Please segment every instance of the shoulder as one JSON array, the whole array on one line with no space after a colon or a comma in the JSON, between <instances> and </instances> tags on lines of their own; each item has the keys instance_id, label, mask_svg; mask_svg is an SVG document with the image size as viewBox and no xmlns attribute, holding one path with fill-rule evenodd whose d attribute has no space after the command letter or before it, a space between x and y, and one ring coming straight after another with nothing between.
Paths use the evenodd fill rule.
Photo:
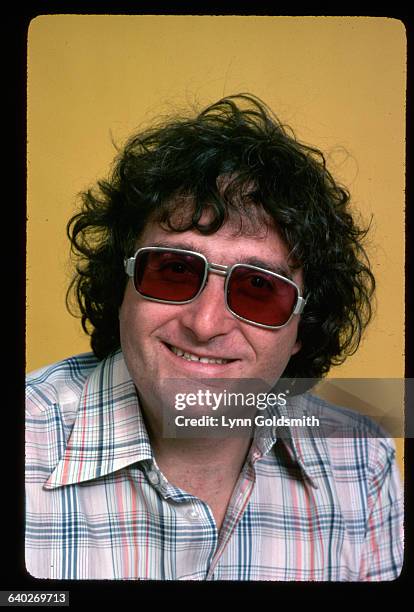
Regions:
<instances>
[{"instance_id":1,"label":"shoulder","mask_svg":"<svg viewBox=\"0 0 414 612\"><path fill-rule=\"evenodd\" d=\"M294 409L298 410L310 416L314 416L320 419L321 430L324 435L334 437L335 434L344 437L355 435L366 437L387 437L385 430L371 417L359 411L334 404L308 392L296 397L294 403Z\"/></svg>"},{"instance_id":2,"label":"shoulder","mask_svg":"<svg viewBox=\"0 0 414 612\"><path fill-rule=\"evenodd\" d=\"M27 484L43 483L45 479L49 475L63 455L67 441L78 413L80 401L86 380L97 366L99 362L91 352L71 357L29 373L26 380L26 407L25 430L26 480Z\"/></svg>"},{"instance_id":3,"label":"shoulder","mask_svg":"<svg viewBox=\"0 0 414 612\"><path fill-rule=\"evenodd\" d=\"M319 426L311 430L318 442L314 448L325 449L322 453L333 472L341 479L376 481L383 478L392 468L395 463L395 444L389 433L370 417L354 410L333 404L310 393L306 393L295 398L295 407L303 414L314 416L319 419Z\"/></svg>"},{"instance_id":4,"label":"shoulder","mask_svg":"<svg viewBox=\"0 0 414 612\"><path fill-rule=\"evenodd\" d=\"M41 368L28 374L26 378L26 410L28 414L34 415L45 411L52 406L58 404L70 404L73 402L77 403L82 392L85 381L90 374L96 367L99 361L92 353L85 353L69 357L50 365Z\"/></svg>"}]
</instances>

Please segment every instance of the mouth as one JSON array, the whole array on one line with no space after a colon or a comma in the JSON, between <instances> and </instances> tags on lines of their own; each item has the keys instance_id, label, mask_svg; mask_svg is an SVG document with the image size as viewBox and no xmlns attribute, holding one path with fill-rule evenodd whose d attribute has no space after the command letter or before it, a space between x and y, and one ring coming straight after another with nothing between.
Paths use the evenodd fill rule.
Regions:
<instances>
[{"instance_id":1,"label":"mouth","mask_svg":"<svg viewBox=\"0 0 414 612\"><path fill-rule=\"evenodd\" d=\"M176 346L166 343L164 343L166 346L174 355L187 361L196 362L204 364L217 365L225 365L237 361L236 359L224 358L223 357L200 355L186 351Z\"/></svg>"}]
</instances>

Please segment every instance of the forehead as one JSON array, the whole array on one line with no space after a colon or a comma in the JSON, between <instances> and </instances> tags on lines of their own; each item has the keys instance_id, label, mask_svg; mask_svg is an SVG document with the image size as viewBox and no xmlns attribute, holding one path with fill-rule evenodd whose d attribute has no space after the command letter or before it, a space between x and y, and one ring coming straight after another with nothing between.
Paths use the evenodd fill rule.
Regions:
<instances>
[{"instance_id":1,"label":"forehead","mask_svg":"<svg viewBox=\"0 0 414 612\"><path fill-rule=\"evenodd\" d=\"M243 223L242 231L239 224L227 222L216 232L208 235L202 234L197 230L193 229L181 232L172 231L154 221L147 224L135 247L152 246L168 246L190 250L203 253L210 262L226 265L231 265L238 262L244 262L280 271L284 269L286 273L298 268L290 258L290 250L275 225L264 224L259 228L255 226L255 232L250 231L253 227Z\"/></svg>"}]
</instances>

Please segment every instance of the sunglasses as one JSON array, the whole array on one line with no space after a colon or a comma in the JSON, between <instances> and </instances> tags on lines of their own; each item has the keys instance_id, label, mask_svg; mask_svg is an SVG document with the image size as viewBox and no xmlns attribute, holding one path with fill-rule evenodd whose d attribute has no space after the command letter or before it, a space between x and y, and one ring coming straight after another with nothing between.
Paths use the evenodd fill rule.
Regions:
<instances>
[{"instance_id":1,"label":"sunglasses","mask_svg":"<svg viewBox=\"0 0 414 612\"><path fill-rule=\"evenodd\" d=\"M125 269L128 276L132 278L135 289L143 298L161 303L178 304L186 304L196 300L206 285L209 272L225 276L224 292L227 309L238 319L257 326L272 329L277 329L287 325L293 316L301 313L307 301L301 296L300 289L295 282L277 273L252 265L239 263L229 266L209 263L203 254L183 249L150 246L138 249L133 257L124 259Z\"/></svg>"}]
</instances>

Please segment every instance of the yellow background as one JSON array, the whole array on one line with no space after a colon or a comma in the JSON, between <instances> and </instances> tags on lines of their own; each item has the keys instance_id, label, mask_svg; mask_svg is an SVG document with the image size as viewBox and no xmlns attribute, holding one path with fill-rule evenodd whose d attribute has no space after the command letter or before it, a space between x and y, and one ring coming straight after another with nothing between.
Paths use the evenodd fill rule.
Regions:
<instances>
[{"instance_id":1,"label":"yellow background","mask_svg":"<svg viewBox=\"0 0 414 612\"><path fill-rule=\"evenodd\" d=\"M358 352L342 366L331 371L331 376L395 378L404 376L404 190L405 76L406 38L403 23L389 18L335 17L43 15L31 21L28 39L28 226L27 253L27 371L32 370L73 354L91 350L78 320L66 313L64 299L71 272L65 226L78 203L75 195L107 174L116 151L111 141L121 145L133 130L146 126L156 116L196 105L202 107L226 95L248 90L262 98L301 139L326 151L331 172L351 189L355 208L360 210L366 222L374 215L368 250L378 282L376 315ZM400 464L402 455L402 440L397 440Z\"/></svg>"}]
</instances>

